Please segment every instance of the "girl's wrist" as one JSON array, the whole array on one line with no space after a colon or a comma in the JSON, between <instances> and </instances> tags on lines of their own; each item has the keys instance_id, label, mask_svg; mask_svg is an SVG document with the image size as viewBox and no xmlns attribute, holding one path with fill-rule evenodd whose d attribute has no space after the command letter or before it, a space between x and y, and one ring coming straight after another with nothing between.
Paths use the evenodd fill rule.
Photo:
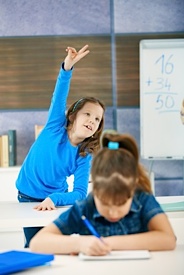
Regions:
<instances>
[{"instance_id":1,"label":"girl's wrist","mask_svg":"<svg viewBox=\"0 0 184 275\"><path fill-rule=\"evenodd\" d=\"M70 64L66 64L68 63L64 60L63 65L63 69L66 71L70 71L73 67L74 66Z\"/></svg>"}]
</instances>

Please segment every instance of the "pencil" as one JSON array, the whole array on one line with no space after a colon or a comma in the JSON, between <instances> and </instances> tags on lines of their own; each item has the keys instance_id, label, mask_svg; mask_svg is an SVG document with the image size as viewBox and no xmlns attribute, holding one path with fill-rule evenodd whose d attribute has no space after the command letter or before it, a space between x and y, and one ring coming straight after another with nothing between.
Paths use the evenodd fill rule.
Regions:
<instances>
[{"instance_id":1,"label":"pencil","mask_svg":"<svg viewBox=\"0 0 184 275\"><path fill-rule=\"evenodd\" d=\"M81 218L86 226L92 234L93 235L97 237L97 238L101 238L101 236L99 234L92 225L87 218L86 218L83 214Z\"/></svg>"}]
</instances>

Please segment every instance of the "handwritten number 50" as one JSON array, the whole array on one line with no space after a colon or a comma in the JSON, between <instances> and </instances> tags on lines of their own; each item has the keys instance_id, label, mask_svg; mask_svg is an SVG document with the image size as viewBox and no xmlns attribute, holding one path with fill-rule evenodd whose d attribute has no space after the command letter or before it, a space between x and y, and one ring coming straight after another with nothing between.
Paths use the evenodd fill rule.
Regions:
<instances>
[{"instance_id":1,"label":"handwritten number 50","mask_svg":"<svg viewBox=\"0 0 184 275\"><path fill-rule=\"evenodd\" d=\"M157 105L156 109L159 110L163 108L168 109L172 108L174 105L175 104L174 101L173 97L169 95L166 96L162 95L158 95L157 99L156 101Z\"/></svg>"}]
</instances>

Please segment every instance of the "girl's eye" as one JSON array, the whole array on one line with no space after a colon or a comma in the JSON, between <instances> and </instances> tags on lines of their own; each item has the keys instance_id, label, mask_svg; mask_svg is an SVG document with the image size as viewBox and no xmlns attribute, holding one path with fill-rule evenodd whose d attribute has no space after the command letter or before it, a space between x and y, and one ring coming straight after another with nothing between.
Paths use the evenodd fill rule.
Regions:
<instances>
[{"instance_id":1,"label":"girl's eye","mask_svg":"<svg viewBox=\"0 0 184 275\"><path fill-rule=\"evenodd\" d=\"M99 122L101 120L99 118L95 118L97 119L95 120Z\"/></svg>"}]
</instances>

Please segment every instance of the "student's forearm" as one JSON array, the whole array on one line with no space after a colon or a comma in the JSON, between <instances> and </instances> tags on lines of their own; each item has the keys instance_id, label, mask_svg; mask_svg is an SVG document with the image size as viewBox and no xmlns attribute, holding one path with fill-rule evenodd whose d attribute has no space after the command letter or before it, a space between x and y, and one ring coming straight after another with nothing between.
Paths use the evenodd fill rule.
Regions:
<instances>
[{"instance_id":1,"label":"student's forearm","mask_svg":"<svg viewBox=\"0 0 184 275\"><path fill-rule=\"evenodd\" d=\"M148 231L150 232L136 234L119 236L114 236L105 238L105 240L110 246L112 250L148 250L152 251L167 250L172 250L174 249L176 244L176 240L174 236L171 234L167 234L164 232L152 231Z\"/></svg>"},{"instance_id":2,"label":"student's forearm","mask_svg":"<svg viewBox=\"0 0 184 275\"><path fill-rule=\"evenodd\" d=\"M81 191L81 192L74 191L70 192L62 193L52 193L49 197L54 203L57 206L73 205L75 202L75 201L84 199L86 197L87 191L87 183L85 188L85 185L84 187Z\"/></svg>"},{"instance_id":3,"label":"student's forearm","mask_svg":"<svg viewBox=\"0 0 184 275\"><path fill-rule=\"evenodd\" d=\"M74 236L74 237L64 235L48 233L40 235L39 234L33 238L30 243L30 247L31 251L42 253L62 254L65 254L78 253L80 249L79 247L80 241L79 243L79 238Z\"/></svg>"},{"instance_id":4,"label":"student's forearm","mask_svg":"<svg viewBox=\"0 0 184 275\"><path fill-rule=\"evenodd\" d=\"M95 236L90 235L86 236L76 235L62 235L55 229L51 232L52 231L48 232L46 227L46 229L41 229L41 233L39 232L34 236L30 243L30 247L31 251L38 252L38 253L65 254L77 254L80 252L82 252L88 255L105 255L109 253L111 249L108 244L107 244L100 239L95 237ZM54 226L51 227L54 228Z\"/></svg>"}]
</instances>

